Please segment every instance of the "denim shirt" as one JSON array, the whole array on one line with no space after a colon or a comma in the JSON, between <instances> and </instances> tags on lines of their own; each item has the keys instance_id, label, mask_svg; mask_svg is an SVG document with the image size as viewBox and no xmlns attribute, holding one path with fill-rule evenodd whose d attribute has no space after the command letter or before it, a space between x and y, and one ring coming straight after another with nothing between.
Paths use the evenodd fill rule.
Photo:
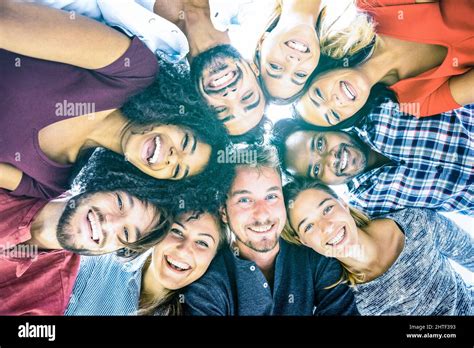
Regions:
<instances>
[{"instance_id":1,"label":"denim shirt","mask_svg":"<svg viewBox=\"0 0 474 348\"><path fill-rule=\"evenodd\" d=\"M84 315L82 316L136 315L139 308L139 304L142 273L142 267L146 259L151 253L148 252L132 261L124 263L118 261L114 254L110 254L99 256L81 256L80 268L68 306L64 314L68 316Z\"/></svg>"},{"instance_id":2,"label":"denim shirt","mask_svg":"<svg viewBox=\"0 0 474 348\"><path fill-rule=\"evenodd\" d=\"M274 280L273 286L269 284L255 263L239 258L228 248L223 249L214 259L205 275L197 281L187 287L184 298L185 314L190 315L238 316L263 315L358 315L353 295L348 286L341 284L329 289L326 288L338 282L341 277L341 268L337 260L327 258L316 253L309 248L293 245L280 239L280 250L275 261Z\"/></svg>"}]
</instances>

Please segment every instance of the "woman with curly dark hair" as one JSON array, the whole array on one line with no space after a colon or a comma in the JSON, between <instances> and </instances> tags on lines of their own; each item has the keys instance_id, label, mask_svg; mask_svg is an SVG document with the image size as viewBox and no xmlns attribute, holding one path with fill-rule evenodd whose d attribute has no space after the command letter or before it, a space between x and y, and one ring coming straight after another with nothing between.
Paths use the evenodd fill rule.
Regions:
<instances>
[{"instance_id":1,"label":"woman with curly dark hair","mask_svg":"<svg viewBox=\"0 0 474 348\"><path fill-rule=\"evenodd\" d=\"M156 57L136 38L131 39L112 29L80 16L71 21L65 13L53 9L27 4L16 4L6 1L0 5L0 29L7 34L0 38L0 61L1 86L0 107L3 111L0 120L2 151L0 155L0 188L10 190L12 194L47 198L54 197L65 191L75 163L95 148L101 147L117 153L117 161L125 158L140 171L156 179L179 180L200 174L209 176L215 170L209 167L219 148L224 149L229 143L225 128L216 120L212 110L201 101L185 73L162 64L160 74L155 78L158 67ZM54 29L46 24L56 22ZM136 96L123 105L132 95Z\"/></svg>"}]
</instances>

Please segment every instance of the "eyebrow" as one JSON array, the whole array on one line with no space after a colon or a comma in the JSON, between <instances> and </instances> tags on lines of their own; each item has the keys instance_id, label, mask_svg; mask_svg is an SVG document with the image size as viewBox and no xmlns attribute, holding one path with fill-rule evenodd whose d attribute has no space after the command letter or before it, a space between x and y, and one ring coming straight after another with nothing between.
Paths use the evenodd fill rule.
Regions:
<instances>
[{"instance_id":1,"label":"eyebrow","mask_svg":"<svg viewBox=\"0 0 474 348\"><path fill-rule=\"evenodd\" d=\"M231 114L232 115L229 115L219 120L223 123L226 123L231 120L236 118L235 116Z\"/></svg>"},{"instance_id":2,"label":"eyebrow","mask_svg":"<svg viewBox=\"0 0 474 348\"><path fill-rule=\"evenodd\" d=\"M275 75L271 73L267 68L266 70L267 74L271 77L275 79L281 79L282 77L282 75ZM294 83L295 85L300 86L304 85L306 83L302 82L299 82L297 81L293 78L292 77L290 81Z\"/></svg>"},{"instance_id":3,"label":"eyebrow","mask_svg":"<svg viewBox=\"0 0 474 348\"><path fill-rule=\"evenodd\" d=\"M194 154L195 151L197 146L197 140L195 135L193 133L193 141L194 141L192 146L191 153L192 154Z\"/></svg>"},{"instance_id":4,"label":"eyebrow","mask_svg":"<svg viewBox=\"0 0 474 348\"><path fill-rule=\"evenodd\" d=\"M244 194L251 194L251 192L247 190L240 190L232 192L231 197L233 197L237 195Z\"/></svg>"},{"instance_id":5,"label":"eyebrow","mask_svg":"<svg viewBox=\"0 0 474 348\"><path fill-rule=\"evenodd\" d=\"M310 146L310 153L313 153L315 150L315 138L314 135L311 139ZM311 163L309 163L306 175L306 177L311 177L312 170L313 166Z\"/></svg>"},{"instance_id":6,"label":"eyebrow","mask_svg":"<svg viewBox=\"0 0 474 348\"><path fill-rule=\"evenodd\" d=\"M280 191L280 187L278 186L274 186L270 188L266 191L268 192L273 191Z\"/></svg>"},{"instance_id":7,"label":"eyebrow","mask_svg":"<svg viewBox=\"0 0 474 348\"><path fill-rule=\"evenodd\" d=\"M178 221L173 222L180 226L184 229L186 230L185 226L181 223Z\"/></svg>"},{"instance_id":8,"label":"eyebrow","mask_svg":"<svg viewBox=\"0 0 474 348\"><path fill-rule=\"evenodd\" d=\"M202 236L206 236L211 238L215 244L215 242L216 242L214 238L214 237L209 234L205 233L199 233L198 235Z\"/></svg>"},{"instance_id":9,"label":"eyebrow","mask_svg":"<svg viewBox=\"0 0 474 348\"><path fill-rule=\"evenodd\" d=\"M255 103L252 104L245 107L244 110L247 112L251 110L256 108L260 103L261 100L260 95L258 92L258 98Z\"/></svg>"},{"instance_id":10,"label":"eyebrow","mask_svg":"<svg viewBox=\"0 0 474 348\"><path fill-rule=\"evenodd\" d=\"M323 204L332 199L333 198L327 198L325 199L318 204L317 209L321 207ZM308 218L303 219L298 225L297 230L299 231L301 226L307 219Z\"/></svg>"},{"instance_id":11,"label":"eyebrow","mask_svg":"<svg viewBox=\"0 0 474 348\"><path fill-rule=\"evenodd\" d=\"M134 240L139 241L141 239L142 235L142 234L139 228L137 227L135 227L135 229L136 239Z\"/></svg>"},{"instance_id":12,"label":"eyebrow","mask_svg":"<svg viewBox=\"0 0 474 348\"><path fill-rule=\"evenodd\" d=\"M125 192L125 194L127 198L129 203L130 209L134 207L134 202L132 196L127 192Z\"/></svg>"}]
</instances>

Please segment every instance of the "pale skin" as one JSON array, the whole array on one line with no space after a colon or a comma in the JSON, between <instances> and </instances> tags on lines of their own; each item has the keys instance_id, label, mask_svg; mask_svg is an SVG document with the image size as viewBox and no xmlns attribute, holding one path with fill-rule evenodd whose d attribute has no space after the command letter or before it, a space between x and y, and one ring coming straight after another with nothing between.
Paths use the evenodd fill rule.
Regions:
<instances>
[{"instance_id":1,"label":"pale skin","mask_svg":"<svg viewBox=\"0 0 474 348\"><path fill-rule=\"evenodd\" d=\"M442 64L447 54L447 47L431 44L425 44L397 39L389 36L378 35L373 55L366 62L352 69L336 69L322 74L315 78L308 91L297 105L297 109L305 120L313 125L326 126L334 125L352 116L363 107L366 102L371 88L377 83L392 85L402 80L418 76ZM474 73L470 70L462 75L454 76L449 79L449 87L454 100L461 105L469 104L474 102ZM343 82L348 83L355 97L349 99L339 86Z\"/></svg>"},{"instance_id":2,"label":"pale skin","mask_svg":"<svg viewBox=\"0 0 474 348\"><path fill-rule=\"evenodd\" d=\"M289 210L289 218L291 226L298 234L298 238L303 244L324 255L334 257L342 263L353 273L363 275L363 282L369 282L386 272L397 259L403 249L405 240L403 233L395 222L389 219L380 219L374 220L364 227L357 227L354 220L350 214L348 205L321 190L313 189L308 189L300 192L294 201L294 205ZM345 231L345 236L341 243L333 246L329 244L342 227Z\"/></svg>"}]
</instances>

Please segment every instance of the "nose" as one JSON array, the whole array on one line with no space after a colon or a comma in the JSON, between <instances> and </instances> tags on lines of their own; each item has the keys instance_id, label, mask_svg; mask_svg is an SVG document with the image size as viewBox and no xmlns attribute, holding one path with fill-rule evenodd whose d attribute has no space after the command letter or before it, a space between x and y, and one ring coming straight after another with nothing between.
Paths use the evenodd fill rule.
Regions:
<instances>
[{"instance_id":1,"label":"nose","mask_svg":"<svg viewBox=\"0 0 474 348\"><path fill-rule=\"evenodd\" d=\"M179 155L178 156L178 151L173 147L171 147L170 152L169 152L166 160L166 164L169 165L173 166L177 163Z\"/></svg>"},{"instance_id":2,"label":"nose","mask_svg":"<svg viewBox=\"0 0 474 348\"><path fill-rule=\"evenodd\" d=\"M237 94L237 87L235 86L231 88L228 88L230 87L225 88L224 93L221 95L226 98L232 99L236 98Z\"/></svg>"},{"instance_id":3,"label":"nose","mask_svg":"<svg viewBox=\"0 0 474 348\"><path fill-rule=\"evenodd\" d=\"M295 63L297 63L301 61L301 58L297 55L293 53L289 53L286 58L288 62Z\"/></svg>"},{"instance_id":4,"label":"nose","mask_svg":"<svg viewBox=\"0 0 474 348\"><path fill-rule=\"evenodd\" d=\"M271 215L270 210L266 201L264 200L260 200L256 202L254 209L254 218L258 221L262 223L264 223L270 219Z\"/></svg>"},{"instance_id":5,"label":"nose","mask_svg":"<svg viewBox=\"0 0 474 348\"><path fill-rule=\"evenodd\" d=\"M188 239L184 239L186 240L182 240L175 246L176 252L176 257L177 257L184 261L188 259L192 253L191 250L192 244L191 246L192 240Z\"/></svg>"}]
</instances>

